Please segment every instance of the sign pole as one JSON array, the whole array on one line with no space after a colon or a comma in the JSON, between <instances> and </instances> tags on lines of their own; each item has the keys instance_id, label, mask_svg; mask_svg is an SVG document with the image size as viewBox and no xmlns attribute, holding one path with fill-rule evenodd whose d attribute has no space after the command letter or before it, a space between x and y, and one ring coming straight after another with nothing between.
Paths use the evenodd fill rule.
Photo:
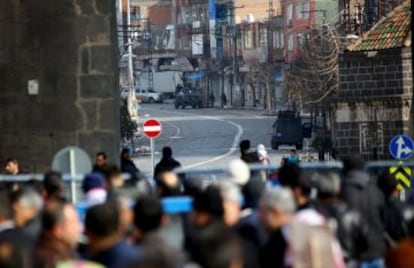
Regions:
<instances>
[{"instance_id":1,"label":"sign pole","mask_svg":"<svg viewBox=\"0 0 414 268\"><path fill-rule=\"evenodd\" d=\"M75 174L76 173L75 168L75 159L74 150L72 149L70 149L69 154L70 169L71 181L71 196L72 202L74 205L77 201L76 185Z\"/></svg>"},{"instance_id":2,"label":"sign pole","mask_svg":"<svg viewBox=\"0 0 414 268\"><path fill-rule=\"evenodd\" d=\"M154 176L155 161L154 158L155 158L154 155L155 154L154 149L154 139L152 138L150 139L151 155L151 165L152 169L151 173L153 178Z\"/></svg>"}]
</instances>

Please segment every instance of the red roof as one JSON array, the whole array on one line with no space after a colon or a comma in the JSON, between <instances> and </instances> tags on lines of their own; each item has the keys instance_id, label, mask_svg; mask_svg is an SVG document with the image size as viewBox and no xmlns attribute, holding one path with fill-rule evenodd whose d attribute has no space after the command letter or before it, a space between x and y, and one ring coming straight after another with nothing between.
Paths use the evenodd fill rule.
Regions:
<instances>
[{"instance_id":1,"label":"red roof","mask_svg":"<svg viewBox=\"0 0 414 268\"><path fill-rule=\"evenodd\" d=\"M352 51L364 51L381 50L402 47L407 46L406 43L407 39L410 39L411 23L411 1L407 0L397 7L384 18L377 23L366 35L355 43L350 49Z\"/></svg>"}]
</instances>

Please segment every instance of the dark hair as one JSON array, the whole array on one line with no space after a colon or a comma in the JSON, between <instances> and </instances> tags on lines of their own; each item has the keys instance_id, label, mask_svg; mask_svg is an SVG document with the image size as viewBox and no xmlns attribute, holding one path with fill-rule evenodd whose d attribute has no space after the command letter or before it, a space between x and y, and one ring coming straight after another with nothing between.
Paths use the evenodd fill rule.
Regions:
<instances>
[{"instance_id":1,"label":"dark hair","mask_svg":"<svg viewBox=\"0 0 414 268\"><path fill-rule=\"evenodd\" d=\"M354 155L346 157L342 160L343 164L343 174L347 175L350 171L356 170L361 171L364 169L365 161L358 155Z\"/></svg>"},{"instance_id":2,"label":"dark hair","mask_svg":"<svg viewBox=\"0 0 414 268\"><path fill-rule=\"evenodd\" d=\"M163 157L166 158L172 157L172 151L171 147L165 146L167 147L163 147L162 152Z\"/></svg>"},{"instance_id":3,"label":"dark hair","mask_svg":"<svg viewBox=\"0 0 414 268\"><path fill-rule=\"evenodd\" d=\"M5 189L1 189L0 192L0 217L7 219L11 219L12 217L12 203L11 203L9 191Z\"/></svg>"},{"instance_id":4,"label":"dark hair","mask_svg":"<svg viewBox=\"0 0 414 268\"><path fill-rule=\"evenodd\" d=\"M300 188L304 196L309 197L312 189L312 181L309 173L304 173L299 165L292 163L288 162L279 169L279 180L281 185L287 187L291 189Z\"/></svg>"},{"instance_id":5,"label":"dark hair","mask_svg":"<svg viewBox=\"0 0 414 268\"><path fill-rule=\"evenodd\" d=\"M242 262L243 256L243 252L242 243L236 233L228 227L220 224L215 224L204 230L202 230L199 238L196 242L192 256L194 261L196 262L204 268L226 268L231 267L231 265L234 261L238 261Z\"/></svg>"},{"instance_id":6,"label":"dark hair","mask_svg":"<svg viewBox=\"0 0 414 268\"><path fill-rule=\"evenodd\" d=\"M291 152L296 154L297 153L296 149L290 149L290 153Z\"/></svg>"},{"instance_id":7,"label":"dark hair","mask_svg":"<svg viewBox=\"0 0 414 268\"><path fill-rule=\"evenodd\" d=\"M34 190L39 194L43 194L44 188L45 190L43 182L37 179L30 179L26 184L27 187L31 187Z\"/></svg>"},{"instance_id":8,"label":"dark hair","mask_svg":"<svg viewBox=\"0 0 414 268\"><path fill-rule=\"evenodd\" d=\"M302 170L298 165L293 163L288 162L285 164L279 169L278 174L279 180L282 186L285 186L291 188L295 188L299 183L299 178L300 178L302 174Z\"/></svg>"},{"instance_id":9,"label":"dark hair","mask_svg":"<svg viewBox=\"0 0 414 268\"><path fill-rule=\"evenodd\" d=\"M18 162L17 158L11 157L10 157L6 159L5 163L10 163L11 162L17 164L18 164Z\"/></svg>"},{"instance_id":10,"label":"dark hair","mask_svg":"<svg viewBox=\"0 0 414 268\"><path fill-rule=\"evenodd\" d=\"M45 174L43 183L44 187L45 190L48 197L54 197L61 196L63 193L64 186L63 182L62 175L60 172L54 171L50 171Z\"/></svg>"},{"instance_id":11,"label":"dark hair","mask_svg":"<svg viewBox=\"0 0 414 268\"><path fill-rule=\"evenodd\" d=\"M222 218L224 214L223 201L220 191L218 187L214 185L209 185L206 189L198 194L194 197L193 206L194 210L197 211L202 212L206 212L218 218Z\"/></svg>"},{"instance_id":12,"label":"dark hair","mask_svg":"<svg viewBox=\"0 0 414 268\"><path fill-rule=\"evenodd\" d=\"M45 204L44 208L41 214L42 224L42 231L45 232L51 231L54 227L64 219L64 208L67 206L71 206L72 204L67 201L63 198L57 198Z\"/></svg>"},{"instance_id":13,"label":"dark hair","mask_svg":"<svg viewBox=\"0 0 414 268\"><path fill-rule=\"evenodd\" d=\"M106 180L108 181L112 179L114 177L122 175L122 173L120 169L117 165L113 164L108 164L103 167L102 168L101 170Z\"/></svg>"},{"instance_id":14,"label":"dark hair","mask_svg":"<svg viewBox=\"0 0 414 268\"><path fill-rule=\"evenodd\" d=\"M101 156L103 156L104 159L107 159L107 156L105 152L101 151L101 152L96 153L96 157Z\"/></svg>"},{"instance_id":15,"label":"dark hair","mask_svg":"<svg viewBox=\"0 0 414 268\"><path fill-rule=\"evenodd\" d=\"M399 183L398 182L394 175L391 174L387 172L383 172L378 176L377 183L378 188L380 189L385 196L385 197L389 197L396 189Z\"/></svg>"},{"instance_id":16,"label":"dark hair","mask_svg":"<svg viewBox=\"0 0 414 268\"><path fill-rule=\"evenodd\" d=\"M242 140L239 145L240 150L241 152L245 152L246 150L250 149L251 146L250 141L251 140Z\"/></svg>"},{"instance_id":17,"label":"dark hair","mask_svg":"<svg viewBox=\"0 0 414 268\"><path fill-rule=\"evenodd\" d=\"M96 205L88 209L85 216L85 227L87 234L91 234L95 236L103 238L118 232L120 223L119 214L119 208L115 202L107 202L102 204Z\"/></svg>"},{"instance_id":18,"label":"dark hair","mask_svg":"<svg viewBox=\"0 0 414 268\"><path fill-rule=\"evenodd\" d=\"M160 227L163 215L163 208L161 202L157 197L153 196L146 195L138 198L134 207L134 223L136 227L141 231L145 233L146 232L154 231Z\"/></svg>"}]
</instances>

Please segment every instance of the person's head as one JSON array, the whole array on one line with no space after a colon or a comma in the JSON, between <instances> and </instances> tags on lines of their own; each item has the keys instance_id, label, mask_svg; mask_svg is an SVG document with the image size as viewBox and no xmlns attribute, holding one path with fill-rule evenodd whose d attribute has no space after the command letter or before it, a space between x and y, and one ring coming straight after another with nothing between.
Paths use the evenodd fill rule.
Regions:
<instances>
[{"instance_id":1,"label":"person's head","mask_svg":"<svg viewBox=\"0 0 414 268\"><path fill-rule=\"evenodd\" d=\"M45 199L47 200L55 198L59 198L64 196L64 183L62 178L62 174L59 172L54 171L50 171L45 174L44 178L43 183L45 194Z\"/></svg>"},{"instance_id":2,"label":"person's head","mask_svg":"<svg viewBox=\"0 0 414 268\"><path fill-rule=\"evenodd\" d=\"M9 191L5 189L1 189L0 192L0 223L2 223L4 221L12 220L13 216L12 204L11 203Z\"/></svg>"},{"instance_id":3,"label":"person's head","mask_svg":"<svg viewBox=\"0 0 414 268\"><path fill-rule=\"evenodd\" d=\"M292 156L296 156L297 154L297 153L296 149L292 149L289 151L289 155Z\"/></svg>"},{"instance_id":4,"label":"person's head","mask_svg":"<svg viewBox=\"0 0 414 268\"><path fill-rule=\"evenodd\" d=\"M92 172L94 173L87 174L82 182L82 190L85 194L94 189L100 189L105 188L105 180L103 174L102 174L98 172Z\"/></svg>"},{"instance_id":5,"label":"person's head","mask_svg":"<svg viewBox=\"0 0 414 268\"><path fill-rule=\"evenodd\" d=\"M331 171L321 171L319 172L318 172L313 175L313 179L316 183L317 185L318 199L322 201L336 200L339 196L341 189L341 180L340 175L336 173Z\"/></svg>"},{"instance_id":6,"label":"person's head","mask_svg":"<svg viewBox=\"0 0 414 268\"><path fill-rule=\"evenodd\" d=\"M130 154L130 150L128 148L124 148L123 150L122 148L121 155L121 161L130 160L131 156Z\"/></svg>"},{"instance_id":7,"label":"person's head","mask_svg":"<svg viewBox=\"0 0 414 268\"><path fill-rule=\"evenodd\" d=\"M233 226L238 223L240 219L241 203L242 197L240 187L230 181L226 180L227 181L220 181L218 186L220 190L223 201L224 215L224 220L225 224L229 226Z\"/></svg>"},{"instance_id":8,"label":"person's head","mask_svg":"<svg viewBox=\"0 0 414 268\"><path fill-rule=\"evenodd\" d=\"M168 171L164 172L163 172L158 175L157 186L157 195L160 197L164 197L177 196L181 194L181 183L179 178L176 173Z\"/></svg>"},{"instance_id":9,"label":"person's head","mask_svg":"<svg viewBox=\"0 0 414 268\"><path fill-rule=\"evenodd\" d=\"M95 161L95 165L99 167L103 167L106 164L107 160L107 154L106 156L105 152L99 152L96 154Z\"/></svg>"},{"instance_id":10,"label":"person's head","mask_svg":"<svg viewBox=\"0 0 414 268\"><path fill-rule=\"evenodd\" d=\"M266 229L270 231L278 229L284 226L289 223L292 216L295 212L296 208L296 204L291 189L283 187L278 188L270 188L266 189L260 201L259 210L259 216L262 223Z\"/></svg>"},{"instance_id":11,"label":"person's head","mask_svg":"<svg viewBox=\"0 0 414 268\"><path fill-rule=\"evenodd\" d=\"M249 150L251 146L250 140L242 140L239 145L240 151L242 154Z\"/></svg>"},{"instance_id":12,"label":"person's head","mask_svg":"<svg viewBox=\"0 0 414 268\"><path fill-rule=\"evenodd\" d=\"M193 253L193 260L203 268L239 268L243 267L243 249L241 240L231 228L223 225L215 225L201 233L200 237L197 241L197 243Z\"/></svg>"},{"instance_id":13,"label":"person's head","mask_svg":"<svg viewBox=\"0 0 414 268\"><path fill-rule=\"evenodd\" d=\"M166 146L166 148L165 146L162 150L162 154L163 158L171 158L172 156L172 151L171 147Z\"/></svg>"},{"instance_id":14,"label":"person's head","mask_svg":"<svg viewBox=\"0 0 414 268\"><path fill-rule=\"evenodd\" d=\"M281 185L287 187L291 189L294 195L296 201L299 206L306 204L308 202L311 192L312 188L311 179L306 173L303 173L301 168L297 164L287 163L279 169L279 180Z\"/></svg>"},{"instance_id":15,"label":"person's head","mask_svg":"<svg viewBox=\"0 0 414 268\"><path fill-rule=\"evenodd\" d=\"M64 243L73 248L77 246L78 241L81 231L81 223L77 211L73 205L63 199L55 199L45 204L42 214L42 234L55 239Z\"/></svg>"},{"instance_id":16,"label":"person's head","mask_svg":"<svg viewBox=\"0 0 414 268\"><path fill-rule=\"evenodd\" d=\"M231 178L232 181L238 185L241 186L246 185L250 178L250 171L249 167L243 160L239 159L234 159L232 160L231 160L227 167L226 171L226 175Z\"/></svg>"},{"instance_id":17,"label":"person's head","mask_svg":"<svg viewBox=\"0 0 414 268\"><path fill-rule=\"evenodd\" d=\"M117 165L105 165L102 169L105 178L106 186L109 189L120 188L124 186L124 179L121 171Z\"/></svg>"},{"instance_id":18,"label":"person's head","mask_svg":"<svg viewBox=\"0 0 414 268\"><path fill-rule=\"evenodd\" d=\"M36 217L40 212L42 208L43 204L40 194L32 188L25 187L13 192L11 197L13 210L13 217L16 225L20 227L24 227L27 223Z\"/></svg>"},{"instance_id":19,"label":"person's head","mask_svg":"<svg viewBox=\"0 0 414 268\"><path fill-rule=\"evenodd\" d=\"M11 175L15 175L19 173L19 164L17 160L18 159L12 158L8 158L5 163L5 171L6 173Z\"/></svg>"},{"instance_id":20,"label":"person's head","mask_svg":"<svg viewBox=\"0 0 414 268\"><path fill-rule=\"evenodd\" d=\"M137 200L133 210L134 214L134 224L140 235L144 235L147 233L155 231L159 229L162 225L166 223L167 218L163 211L161 200L154 196L146 195L141 197Z\"/></svg>"},{"instance_id":21,"label":"person's head","mask_svg":"<svg viewBox=\"0 0 414 268\"><path fill-rule=\"evenodd\" d=\"M39 195L42 195L44 192L44 185L42 181L35 178L28 180L25 184L25 186L31 188L36 191Z\"/></svg>"},{"instance_id":22,"label":"person's head","mask_svg":"<svg viewBox=\"0 0 414 268\"><path fill-rule=\"evenodd\" d=\"M105 202L107 203L100 204L93 206L87 210L84 223L85 227L85 233L89 240L90 246L94 248L95 244L100 242L100 241L114 238L115 243L119 237L120 233L120 217L119 208L115 202Z\"/></svg>"},{"instance_id":23,"label":"person's head","mask_svg":"<svg viewBox=\"0 0 414 268\"><path fill-rule=\"evenodd\" d=\"M354 155L346 157L342 160L343 164L343 174L346 175L350 172L353 171L363 171L364 169L365 161L358 155Z\"/></svg>"},{"instance_id":24,"label":"person's head","mask_svg":"<svg viewBox=\"0 0 414 268\"><path fill-rule=\"evenodd\" d=\"M216 220L223 220L224 213L223 200L220 191L218 187L213 185L209 185L208 187L196 195L194 196L193 205L193 211L191 217L193 224L197 227L204 227L208 225L212 222Z\"/></svg>"},{"instance_id":25,"label":"person's head","mask_svg":"<svg viewBox=\"0 0 414 268\"><path fill-rule=\"evenodd\" d=\"M384 196L388 198L390 197L394 197L398 196L398 185L399 185L398 181L393 174L391 174L388 172L384 172L378 176L377 183L379 189L383 192Z\"/></svg>"}]
</instances>

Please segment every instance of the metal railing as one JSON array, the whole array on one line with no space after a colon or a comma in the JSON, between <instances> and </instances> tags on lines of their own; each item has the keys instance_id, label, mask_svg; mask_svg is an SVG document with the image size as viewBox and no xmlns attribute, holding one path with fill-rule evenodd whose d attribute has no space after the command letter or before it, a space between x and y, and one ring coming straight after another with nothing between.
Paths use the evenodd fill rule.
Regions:
<instances>
[{"instance_id":1,"label":"metal railing","mask_svg":"<svg viewBox=\"0 0 414 268\"><path fill-rule=\"evenodd\" d=\"M177 174L202 180L212 181L214 182L225 178L228 176L225 169L217 169L182 169L176 170ZM191 211L192 199L184 196L184 197L165 198L162 202L163 202L165 212L170 214L185 213ZM374 162L366 162L365 169L370 175L375 176L384 171L389 170L389 168L395 166L400 167L404 166L414 170L414 162L384 161L376 161ZM70 198L74 204L77 204L80 209L85 209L85 204L80 203L78 197L80 194L80 185L85 175L80 174L75 176L64 174L62 179L69 184L69 193ZM307 163L306 162L298 164L304 171L332 170L338 172L342 170L343 166L342 162L317 162ZM35 179L42 180L44 175L42 174L27 174L25 175L12 176L8 175L0 175L0 181L19 182L29 181ZM253 171L263 171L267 174L272 174L280 168L280 165L272 165L268 166L258 165L251 165L250 168ZM129 179L128 175L124 174L125 179Z\"/></svg>"}]
</instances>

